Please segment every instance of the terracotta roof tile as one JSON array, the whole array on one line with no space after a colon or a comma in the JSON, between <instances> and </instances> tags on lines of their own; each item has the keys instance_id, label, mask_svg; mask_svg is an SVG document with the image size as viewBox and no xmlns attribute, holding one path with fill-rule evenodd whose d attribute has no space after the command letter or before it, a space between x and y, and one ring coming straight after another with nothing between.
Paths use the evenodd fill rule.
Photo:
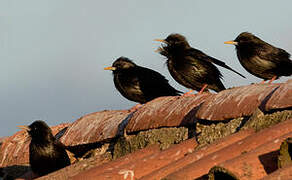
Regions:
<instances>
[{"instance_id":1,"label":"terracotta roof tile","mask_svg":"<svg viewBox=\"0 0 292 180\"><path fill-rule=\"evenodd\" d=\"M111 171L114 169L120 168L122 166L131 162L135 162L141 160L141 159L152 155L159 152L160 151L159 146L160 145L152 145L147 147L136 151L130 154L124 156L113 161L95 167L87 171L81 173L72 178L73 179L80 179L85 177L88 178L93 178L105 172Z\"/></svg>"},{"instance_id":2,"label":"terracotta roof tile","mask_svg":"<svg viewBox=\"0 0 292 180\"><path fill-rule=\"evenodd\" d=\"M281 168L265 177L260 180L291 180L292 178L292 164L286 167L282 168Z\"/></svg>"},{"instance_id":3,"label":"terracotta roof tile","mask_svg":"<svg viewBox=\"0 0 292 180\"><path fill-rule=\"evenodd\" d=\"M117 136L124 127L121 127L120 124L124 124L122 122L127 120L130 116L131 112L124 110L120 110L110 111L104 110L106 111L97 112L86 115L77 120L69 126L67 130L61 139L61 142L68 146L72 146L91 143L102 141L106 139L115 138L113 137Z\"/></svg>"},{"instance_id":4,"label":"terracotta roof tile","mask_svg":"<svg viewBox=\"0 0 292 180\"><path fill-rule=\"evenodd\" d=\"M249 152L247 152L232 159L226 161L211 169L210 174L216 179L216 172L222 172L221 168L225 169L223 171L227 174L232 174L239 179L243 180L258 179L262 178L268 174L278 169L277 164L277 160L279 153L279 149L282 142L287 138L292 136L292 131L280 137L278 137L264 144Z\"/></svg>"},{"instance_id":5,"label":"terracotta roof tile","mask_svg":"<svg viewBox=\"0 0 292 180\"><path fill-rule=\"evenodd\" d=\"M281 84L279 88L273 93L271 97L267 102L265 108L265 110L269 111L270 110L276 109L291 108L292 106L292 80L289 80L285 83Z\"/></svg>"},{"instance_id":6,"label":"terracotta roof tile","mask_svg":"<svg viewBox=\"0 0 292 180\"><path fill-rule=\"evenodd\" d=\"M166 165L183 157L188 153L192 152L192 151L197 145L196 141L192 138L181 143L173 146L167 149L141 159L140 160L132 161L129 163L109 171L106 171L101 174L91 174L87 173L82 176L84 178L89 180L92 179L127 179L127 177L132 178L138 179L147 174ZM78 177L81 178L81 176Z\"/></svg>"},{"instance_id":7,"label":"terracotta roof tile","mask_svg":"<svg viewBox=\"0 0 292 180\"><path fill-rule=\"evenodd\" d=\"M236 157L245 152L248 152L256 148L261 145L266 143L287 133L291 132L292 126L292 119L280 123L276 125L258 132L249 136L244 139L234 143L233 144L218 151L208 155L199 160L192 163L188 165L182 169L171 174L166 177L169 179L179 179L183 178L188 179L193 179L198 178L207 173L208 173L209 169L216 165L217 165L225 161Z\"/></svg>"},{"instance_id":8,"label":"terracotta roof tile","mask_svg":"<svg viewBox=\"0 0 292 180\"><path fill-rule=\"evenodd\" d=\"M243 86L225 90L220 92L216 95L208 98L202 105L197 112L196 117L200 119L213 120L223 120L236 118L244 116L248 116L252 114L256 109L258 107L263 103L270 94L274 92L276 88L280 87L280 84L252 84L254 85Z\"/></svg>"},{"instance_id":9,"label":"terracotta roof tile","mask_svg":"<svg viewBox=\"0 0 292 180\"><path fill-rule=\"evenodd\" d=\"M194 151L193 153L188 154L184 157L178 160L151 173L141 178L141 179L145 180L160 179L171 173L172 173L181 169L187 165L192 163L208 155L226 147L240 140L245 138L255 132L251 129L247 130L244 130L226 137L218 140L215 142L211 144Z\"/></svg>"},{"instance_id":10,"label":"terracotta roof tile","mask_svg":"<svg viewBox=\"0 0 292 180\"><path fill-rule=\"evenodd\" d=\"M20 131L15 134L5 139L3 143L0 148L0 167L11 166L11 165L20 164L28 164L29 162L28 157L29 145L30 141L28 137L28 134L23 131ZM61 130L68 126L70 124L60 124L51 128L54 135L58 133Z\"/></svg>"},{"instance_id":11,"label":"terracotta roof tile","mask_svg":"<svg viewBox=\"0 0 292 180\"><path fill-rule=\"evenodd\" d=\"M136 112L135 112L133 116L129 121L128 125L126 126L126 130L128 133L131 132L150 129L162 127L169 127L180 126L189 124L193 124L195 119L196 107L203 103L206 98L213 96L213 94L207 93L202 94L189 97L187 96L163 97L157 98L154 100L147 103Z\"/></svg>"},{"instance_id":12,"label":"terracotta roof tile","mask_svg":"<svg viewBox=\"0 0 292 180\"><path fill-rule=\"evenodd\" d=\"M72 177L77 175L78 179L83 178L84 171L85 172L90 174L91 170L89 169L93 169L95 174L96 173L101 173L114 167L116 168L131 161L135 161L136 159L140 159L144 157L160 151L159 146L157 145L151 145L153 146L148 146L148 147L141 150L139 150L128 155L122 157L115 161L108 163L106 163L110 160L106 158L102 155L98 155L78 162L64 168L57 171L41 177L40 177L36 179L43 180L51 179L58 180L62 180L72 178ZM31 170L27 173L19 178L16 179L18 180L31 179L32 175L32 174ZM36 175L32 177L36 178Z\"/></svg>"}]
</instances>

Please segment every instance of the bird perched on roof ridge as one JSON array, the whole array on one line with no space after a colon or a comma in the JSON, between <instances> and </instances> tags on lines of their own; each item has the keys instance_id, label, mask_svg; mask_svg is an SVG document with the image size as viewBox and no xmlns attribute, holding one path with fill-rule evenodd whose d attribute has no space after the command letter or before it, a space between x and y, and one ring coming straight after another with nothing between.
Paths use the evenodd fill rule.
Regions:
<instances>
[{"instance_id":1,"label":"bird perched on roof ridge","mask_svg":"<svg viewBox=\"0 0 292 180\"><path fill-rule=\"evenodd\" d=\"M70 165L70 160L63 144L56 140L50 128L44 121L38 120L27 126L17 126L20 128L27 131L31 139L29 147L29 160L32 171L39 176L42 176Z\"/></svg>"},{"instance_id":2,"label":"bird perched on roof ridge","mask_svg":"<svg viewBox=\"0 0 292 180\"><path fill-rule=\"evenodd\" d=\"M292 62L290 59L290 54L284 50L276 47L264 41L252 34L248 32L243 32L237 36L235 40L231 41L226 41L225 44L231 44L235 45L236 50L239 61L244 68L250 73L257 77L261 78L265 81L270 79L269 83L270 83L281 76L288 76L292 75Z\"/></svg>"},{"instance_id":3,"label":"bird perched on roof ridge","mask_svg":"<svg viewBox=\"0 0 292 180\"><path fill-rule=\"evenodd\" d=\"M129 100L143 104L156 98L162 96L178 96L181 92L169 85L168 80L164 76L157 72L153 70L143 67L139 66L134 63L129 59L125 57L121 57L114 61L111 67L103 68L106 70L113 70L114 83L116 88L123 96Z\"/></svg>"},{"instance_id":4,"label":"bird perched on roof ridge","mask_svg":"<svg viewBox=\"0 0 292 180\"><path fill-rule=\"evenodd\" d=\"M193 90L199 91L199 94L208 89L212 89L217 92L226 89L221 81L222 75L218 69L213 63L223 67L232 71L245 78L244 76L239 73L228 66L223 62L207 55L201 51L191 47L187 41L185 37L179 34L171 34L165 39L154 39L164 44L156 50L163 56L167 57L167 66L170 73L175 80L182 85ZM185 93L187 94L191 92Z\"/></svg>"}]
</instances>

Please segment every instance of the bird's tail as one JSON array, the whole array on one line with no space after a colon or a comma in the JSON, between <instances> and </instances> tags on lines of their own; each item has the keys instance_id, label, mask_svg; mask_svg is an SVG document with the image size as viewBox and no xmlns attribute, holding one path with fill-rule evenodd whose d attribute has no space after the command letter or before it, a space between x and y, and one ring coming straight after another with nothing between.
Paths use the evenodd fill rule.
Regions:
<instances>
[{"instance_id":1,"label":"bird's tail","mask_svg":"<svg viewBox=\"0 0 292 180\"><path fill-rule=\"evenodd\" d=\"M220 81L218 81L214 87L215 88L209 88L212 89L217 92L219 92L226 89L222 82Z\"/></svg>"},{"instance_id":2,"label":"bird's tail","mask_svg":"<svg viewBox=\"0 0 292 180\"><path fill-rule=\"evenodd\" d=\"M244 78L247 78L245 76L238 72L233 69L227 65L223 62L214 58L211 57L213 63L225 68L229 70L234 72Z\"/></svg>"},{"instance_id":3,"label":"bird's tail","mask_svg":"<svg viewBox=\"0 0 292 180\"><path fill-rule=\"evenodd\" d=\"M280 71L277 73L281 76L291 76L292 74L292 60L287 59L289 60L287 61L285 61L280 64L277 70Z\"/></svg>"},{"instance_id":4,"label":"bird's tail","mask_svg":"<svg viewBox=\"0 0 292 180\"><path fill-rule=\"evenodd\" d=\"M290 62L288 66L287 67L288 71L288 75L286 76L291 76L292 74L292 60L290 60Z\"/></svg>"}]
</instances>

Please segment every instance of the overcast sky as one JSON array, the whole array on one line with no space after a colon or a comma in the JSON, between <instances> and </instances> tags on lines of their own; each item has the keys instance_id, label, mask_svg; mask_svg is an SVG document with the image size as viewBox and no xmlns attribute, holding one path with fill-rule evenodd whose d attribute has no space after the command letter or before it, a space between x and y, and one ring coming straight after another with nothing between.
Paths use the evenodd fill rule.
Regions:
<instances>
[{"instance_id":1,"label":"overcast sky","mask_svg":"<svg viewBox=\"0 0 292 180\"><path fill-rule=\"evenodd\" d=\"M152 0L145 1L129 0L118 1L84 0L0 0L0 58L1 62L0 71L0 111L1 117L0 136L8 136L14 134L17 130L16 125L27 125L37 119L43 119L50 125L73 121L86 114L107 109L127 109L136 104L122 97L114 87L111 71L103 71L104 66L109 66L117 57L126 56L133 60L136 64L150 68L160 72L168 78L171 85L182 91L187 90L172 79L165 65L165 59L154 51L160 44L152 40L156 38L165 38L171 33L180 33L185 35L191 45L214 57L222 60L235 69L245 75L247 79L242 78L236 74L223 68L219 68L225 77L223 83L228 87L247 85L261 80L249 74L239 63L233 46L223 44L224 41L233 40L241 32L248 31L253 33L269 43L282 48L292 54L292 1L247 0L243 1L227 0L223 1L197 0L182 1ZM279 79L276 83L286 81L288 77Z\"/></svg>"}]
</instances>

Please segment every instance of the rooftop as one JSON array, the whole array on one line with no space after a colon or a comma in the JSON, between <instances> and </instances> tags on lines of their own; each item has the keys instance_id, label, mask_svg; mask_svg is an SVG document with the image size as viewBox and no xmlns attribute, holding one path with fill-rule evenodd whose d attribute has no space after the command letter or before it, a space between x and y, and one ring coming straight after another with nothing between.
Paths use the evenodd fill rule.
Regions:
<instances>
[{"instance_id":1,"label":"rooftop","mask_svg":"<svg viewBox=\"0 0 292 180\"><path fill-rule=\"evenodd\" d=\"M227 89L216 94L208 93L192 96L160 97L144 105L136 111L128 110L107 110L88 114L69 124L62 124L52 127L53 132L56 136L70 151L71 165L37 179L186 179L213 179L217 178L242 179L274 179L281 178L292 179L291 143L292 131L292 79L284 83L266 84L255 84ZM22 179L31 179L35 175L29 170L28 151L29 142L25 131L20 131L11 136L0 138L0 158L1 176Z\"/></svg>"}]
</instances>

